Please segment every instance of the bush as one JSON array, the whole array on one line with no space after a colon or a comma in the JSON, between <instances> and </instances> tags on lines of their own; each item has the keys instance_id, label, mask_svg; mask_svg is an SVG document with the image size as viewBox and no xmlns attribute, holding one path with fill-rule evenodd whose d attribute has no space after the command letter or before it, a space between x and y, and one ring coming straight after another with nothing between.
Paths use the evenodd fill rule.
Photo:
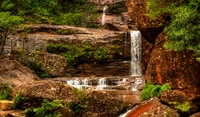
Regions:
<instances>
[{"instance_id":1,"label":"bush","mask_svg":"<svg viewBox=\"0 0 200 117\"><path fill-rule=\"evenodd\" d=\"M0 84L0 100L11 100L12 98L12 87L7 84L1 83Z\"/></svg>"},{"instance_id":2,"label":"bush","mask_svg":"<svg viewBox=\"0 0 200 117\"><path fill-rule=\"evenodd\" d=\"M61 117L62 115L59 109L63 107L63 105L61 101L57 100L50 101L46 100L44 100L41 106L42 107L33 108L29 108L24 111L26 115L32 117L32 116L39 117Z\"/></svg>"},{"instance_id":3,"label":"bush","mask_svg":"<svg viewBox=\"0 0 200 117\"><path fill-rule=\"evenodd\" d=\"M46 46L46 50L50 53L54 53L59 54L65 57L68 63L68 66L72 67L73 66L77 65L79 62L87 60L91 61L92 60L100 61L108 59L112 59L114 57L111 55L119 55L120 51L119 47L112 45L109 47L102 47L102 46L98 48L93 46L91 43L87 42L84 42L86 43L76 45L68 44L69 45L59 44L49 44ZM122 55L121 53L120 56Z\"/></svg>"},{"instance_id":4,"label":"bush","mask_svg":"<svg viewBox=\"0 0 200 117\"><path fill-rule=\"evenodd\" d=\"M14 97L14 102L12 106L13 109L24 109L24 107L23 106L26 100L26 99L23 94L24 93L20 92L17 94L16 95L15 99Z\"/></svg>"},{"instance_id":5,"label":"bush","mask_svg":"<svg viewBox=\"0 0 200 117\"><path fill-rule=\"evenodd\" d=\"M153 97L158 97L159 98L162 93L163 92L167 90L170 90L171 88L169 84L167 83L163 85L162 86L157 84L158 85L154 85L150 83L147 83L142 91L141 96L140 96L142 100L143 101L149 99Z\"/></svg>"}]
</instances>

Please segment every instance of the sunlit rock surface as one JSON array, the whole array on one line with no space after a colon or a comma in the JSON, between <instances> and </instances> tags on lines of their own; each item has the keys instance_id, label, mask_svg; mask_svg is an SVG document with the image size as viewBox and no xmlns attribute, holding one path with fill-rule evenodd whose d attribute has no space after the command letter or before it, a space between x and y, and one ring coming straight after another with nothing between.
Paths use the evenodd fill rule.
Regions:
<instances>
[{"instance_id":1,"label":"sunlit rock surface","mask_svg":"<svg viewBox=\"0 0 200 117\"><path fill-rule=\"evenodd\" d=\"M22 84L25 83L32 82L40 78L37 77L37 76L33 74L33 73L29 68L25 67L18 62L14 60L2 59L0 61L0 82L2 82L7 83L13 86L17 86Z\"/></svg>"}]
</instances>

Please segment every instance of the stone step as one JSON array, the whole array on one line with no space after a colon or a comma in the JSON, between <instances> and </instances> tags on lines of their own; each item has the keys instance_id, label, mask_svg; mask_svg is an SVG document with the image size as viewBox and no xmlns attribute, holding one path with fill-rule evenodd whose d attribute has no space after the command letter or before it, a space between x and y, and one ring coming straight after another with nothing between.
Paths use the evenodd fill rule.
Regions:
<instances>
[{"instance_id":1,"label":"stone step","mask_svg":"<svg viewBox=\"0 0 200 117\"><path fill-rule=\"evenodd\" d=\"M13 106L13 101L5 100L0 100L0 110L6 111L7 110L11 110L12 104Z\"/></svg>"}]
</instances>

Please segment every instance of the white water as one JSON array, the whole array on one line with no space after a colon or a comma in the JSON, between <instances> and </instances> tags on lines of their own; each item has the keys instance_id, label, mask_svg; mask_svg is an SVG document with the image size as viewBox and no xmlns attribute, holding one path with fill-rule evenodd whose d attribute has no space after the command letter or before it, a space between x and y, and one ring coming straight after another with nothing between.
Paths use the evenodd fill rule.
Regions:
<instances>
[{"instance_id":1,"label":"white water","mask_svg":"<svg viewBox=\"0 0 200 117\"><path fill-rule=\"evenodd\" d=\"M130 71L132 76L142 76L141 62L142 58L141 54L142 50L142 42L141 35L140 31L130 31L131 41L131 71Z\"/></svg>"},{"instance_id":2,"label":"white water","mask_svg":"<svg viewBox=\"0 0 200 117\"><path fill-rule=\"evenodd\" d=\"M102 27L105 23L106 10L108 9L108 6L104 6L103 10L102 19Z\"/></svg>"},{"instance_id":3,"label":"white water","mask_svg":"<svg viewBox=\"0 0 200 117\"><path fill-rule=\"evenodd\" d=\"M106 78L100 78L98 82L98 87L97 85L96 90L104 90L104 89L109 87L107 87L107 83Z\"/></svg>"}]
</instances>

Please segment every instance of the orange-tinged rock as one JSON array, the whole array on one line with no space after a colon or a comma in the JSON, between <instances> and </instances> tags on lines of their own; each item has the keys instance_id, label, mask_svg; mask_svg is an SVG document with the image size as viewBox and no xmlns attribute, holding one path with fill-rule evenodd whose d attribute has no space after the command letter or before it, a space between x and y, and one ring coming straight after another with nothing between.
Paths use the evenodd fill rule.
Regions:
<instances>
[{"instance_id":1,"label":"orange-tinged rock","mask_svg":"<svg viewBox=\"0 0 200 117\"><path fill-rule=\"evenodd\" d=\"M0 110L6 111L7 110L11 110L11 107L13 103L13 101L5 100L0 100Z\"/></svg>"}]
</instances>

